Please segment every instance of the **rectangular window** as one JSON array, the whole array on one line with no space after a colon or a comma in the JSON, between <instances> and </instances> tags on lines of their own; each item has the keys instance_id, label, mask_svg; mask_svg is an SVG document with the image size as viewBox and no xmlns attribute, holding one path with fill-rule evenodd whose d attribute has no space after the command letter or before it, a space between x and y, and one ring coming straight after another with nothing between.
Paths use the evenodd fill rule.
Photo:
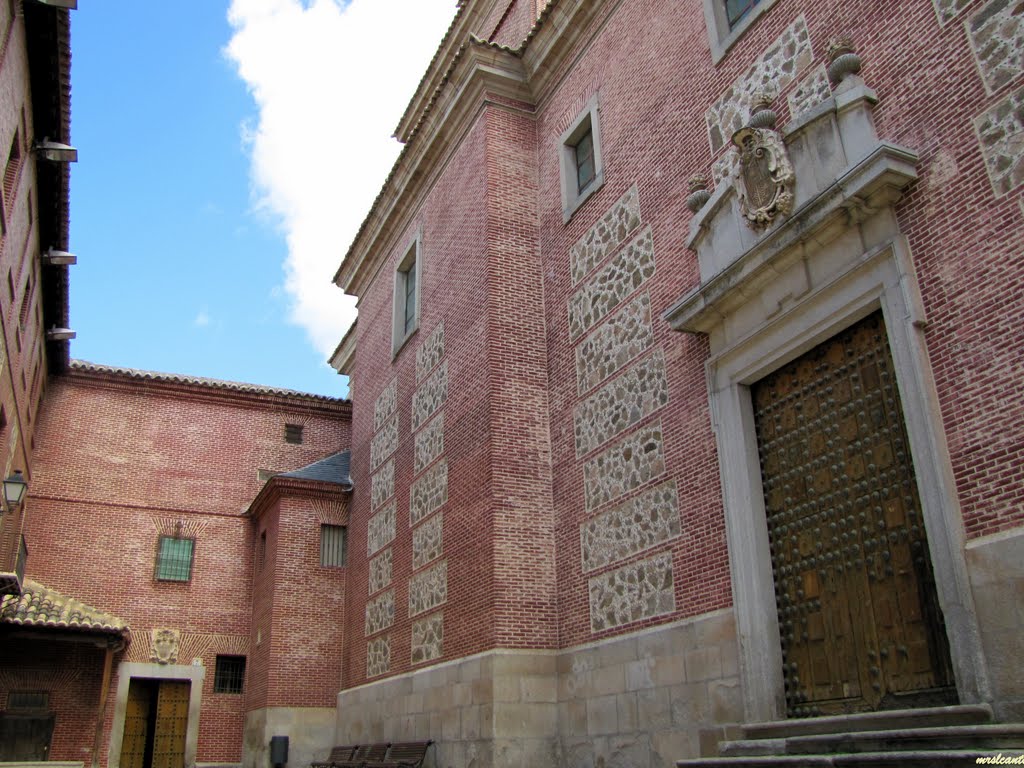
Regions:
<instances>
[{"instance_id":1,"label":"rectangular window","mask_svg":"<svg viewBox=\"0 0 1024 768\"><path fill-rule=\"evenodd\" d=\"M406 341L417 330L419 317L419 300L421 279L419 274L421 261L418 256L419 245L418 238L411 246L397 268L395 275L394 298L393 355L397 354Z\"/></svg>"},{"instance_id":2,"label":"rectangular window","mask_svg":"<svg viewBox=\"0 0 1024 768\"><path fill-rule=\"evenodd\" d=\"M49 708L49 693L45 691L16 691L12 690L8 694L7 709L11 711L18 711L23 712L32 711L36 712L41 711L47 711Z\"/></svg>"},{"instance_id":3,"label":"rectangular window","mask_svg":"<svg viewBox=\"0 0 1024 768\"><path fill-rule=\"evenodd\" d=\"M292 444L303 444L303 425L299 424L285 424L285 442Z\"/></svg>"},{"instance_id":4,"label":"rectangular window","mask_svg":"<svg viewBox=\"0 0 1024 768\"><path fill-rule=\"evenodd\" d=\"M569 128L560 136L560 161L563 213L563 222L568 222L577 209L595 192L603 185L603 171L599 119L598 101L596 94Z\"/></svg>"},{"instance_id":5,"label":"rectangular window","mask_svg":"<svg viewBox=\"0 0 1024 768\"><path fill-rule=\"evenodd\" d=\"M343 526L322 524L320 528L320 561L322 566L333 566L338 567L346 565L346 550L347 528Z\"/></svg>"},{"instance_id":6,"label":"rectangular window","mask_svg":"<svg viewBox=\"0 0 1024 768\"><path fill-rule=\"evenodd\" d=\"M736 25L760 0L725 0L726 17L731 31Z\"/></svg>"},{"instance_id":7,"label":"rectangular window","mask_svg":"<svg viewBox=\"0 0 1024 768\"><path fill-rule=\"evenodd\" d=\"M171 536L160 536L158 543L158 548L156 568L156 580L186 582L190 580L194 548L194 539Z\"/></svg>"},{"instance_id":8,"label":"rectangular window","mask_svg":"<svg viewBox=\"0 0 1024 768\"><path fill-rule=\"evenodd\" d=\"M264 529L260 536L259 547L257 556L258 570L262 571L265 564L266 556L267 533Z\"/></svg>"},{"instance_id":9,"label":"rectangular window","mask_svg":"<svg viewBox=\"0 0 1024 768\"><path fill-rule=\"evenodd\" d=\"M774 4L777 0L703 0L705 19L708 33L709 45L713 63L717 64L723 59L728 51L756 21Z\"/></svg>"},{"instance_id":10,"label":"rectangular window","mask_svg":"<svg viewBox=\"0 0 1024 768\"><path fill-rule=\"evenodd\" d=\"M246 661L246 657L240 656L216 655L214 687L214 693L243 694Z\"/></svg>"}]
</instances>

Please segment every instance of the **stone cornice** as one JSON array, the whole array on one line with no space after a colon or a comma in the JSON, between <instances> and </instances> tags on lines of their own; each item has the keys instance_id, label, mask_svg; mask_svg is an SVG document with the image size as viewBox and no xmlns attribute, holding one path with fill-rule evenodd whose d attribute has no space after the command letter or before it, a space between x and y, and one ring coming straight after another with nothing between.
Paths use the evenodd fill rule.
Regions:
<instances>
[{"instance_id":1,"label":"stone cornice","mask_svg":"<svg viewBox=\"0 0 1024 768\"><path fill-rule=\"evenodd\" d=\"M350 375L354 363L356 332L358 321L356 320L351 325L329 359L329 363L339 374Z\"/></svg>"},{"instance_id":2,"label":"stone cornice","mask_svg":"<svg viewBox=\"0 0 1024 768\"><path fill-rule=\"evenodd\" d=\"M429 189L446 159L468 131L479 110L493 96L522 104L524 109L531 110L533 101L521 60L517 54L509 49L471 37L460 49L430 107L403 150L334 278L334 282L347 293L359 296L372 279L393 246L393 240L404 230L424 192Z\"/></svg>"}]
</instances>

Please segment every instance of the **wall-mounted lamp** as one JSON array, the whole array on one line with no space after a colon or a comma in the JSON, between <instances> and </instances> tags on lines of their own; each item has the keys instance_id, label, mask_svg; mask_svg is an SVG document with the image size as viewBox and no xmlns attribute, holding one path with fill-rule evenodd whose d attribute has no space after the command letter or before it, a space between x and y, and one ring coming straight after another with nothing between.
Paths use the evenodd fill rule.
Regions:
<instances>
[{"instance_id":1,"label":"wall-mounted lamp","mask_svg":"<svg viewBox=\"0 0 1024 768\"><path fill-rule=\"evenodd\" d=\"M77 0L35 0L38 4L71 10L77 10Z\"/></svg>"},{"instance_id":2,"label":"wall-mounted lamp","mask_svg":"<svg viewBox=\"0 0 1024 768\"><path fill-rule=\"evenodd\" d=\"M68 252L55 249L51 247L46 253L41 254L41 259L43 264L49 266L72 265L77 264L77 256Z\"/></svg>"},{"instance_id":3,"label":"wall-mounted lamp","mask_svg":"<svg viewBox=\"0 0 1024 768\"><path fill-rule=\"evenodd\" d=\"M69 145L52 141L45 137L42 141L36 143L34 148L40 158L53 162L78 162L77 149Z\"/></svg>"},{"instance_id":4,"label":"wall-mounted lamp","mask_svg":"<svg viewBox=\"0 0 1024 768\"><path fill-rule=\"evenodd\" d=\"M17 507L21 504L27 489L27 482L19 469L15 472L3 481L3 488L4 498L9 508Z\"/></svg>"}]
</instances>

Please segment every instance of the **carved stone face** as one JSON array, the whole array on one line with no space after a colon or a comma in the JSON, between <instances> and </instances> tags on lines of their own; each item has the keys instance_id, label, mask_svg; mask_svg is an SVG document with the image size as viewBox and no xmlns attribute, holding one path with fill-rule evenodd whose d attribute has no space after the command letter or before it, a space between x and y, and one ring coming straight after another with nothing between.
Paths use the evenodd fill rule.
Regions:
<instances>
[{"instance_id":1,"label":"carved stone face","mask_svg":"<svg viewBox=\"0 0 1024 768\"><path fill-rule=\"evenodd\" d=\"M176 662L180 639L180 632L176 629L152 629L151 650L151 661L160 664L170 664Z\"/></svg>"}]
</instances>

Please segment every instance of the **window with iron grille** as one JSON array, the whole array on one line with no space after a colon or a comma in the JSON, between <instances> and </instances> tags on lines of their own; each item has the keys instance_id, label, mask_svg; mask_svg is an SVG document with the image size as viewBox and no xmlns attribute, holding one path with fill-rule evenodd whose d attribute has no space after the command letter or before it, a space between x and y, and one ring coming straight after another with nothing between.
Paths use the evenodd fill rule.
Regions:
<instances>
[{"instance_id":1,"label":"window with iron grille","mask_svg":"<svg viewBox=\"0 0 1024 768\"><path fill-rule=\"evenodd\" d=\"M7 708L10 711L45 711L49 709L49 693L45 691L17 691L13 690L8 693Z\"/></svg>"},{"instance_id":2,"label":"window with iron grille","mask_svg":"<svg viewBox=\"0 0 1024 768\"><path fill-rule=\"evenodd\" d=\"M320 549L322 566L346 566L346 550L347 528L343 526L322 524L320 528Z\"/></svg>"},{"instance_id":3,"label":"window with iron grille","mask_svg":"<svg viewBox=\"0 0 1024 768\"><path fill-rule=\"evenodd\" d=\"M303 425L299 424L285 424L285 442L293 444L303 444Z\"/></svg>"},{"instance_id":4,"label":"window with iron grille","mask_svg":"<svg viewBox=\"0 0 1024 768\"><path fill-rule=\"evenodd\" d=\"M190 580L194 549L194 539L184 538L168 535L159 537L155 575L156 580L186 582Z\"/></svg>"},{"instance_id":5,"label":"window with iron grille","mask_svg":"<svg viewBox=\"0 0 1024 768\"><path fill-rule=\"evenodd\" d=\"M420 285L420 274L419 241L418 237L410 246L395 272L393 301L394 307L392 350L394 356L418 328Z\"/></svg>"},{"instance_id":6,"label":"window with iron grille","mask_svg":"<svg viewBox=\"0 0 1024 768\"><path fill-rule=\"evenodd\" d=\"M727 19L730 29L734 28L736 25L760 0L725 0L725 6Z\"/></svg>"},{"instance_id":7,"label":"window with iron grille","mask_svg":"<svg viewBox=\"0 0 1024 768\"><path fill-rule=\"evenodd\" d=\"M567 223L574 213L603 183L603 169L600 134L598 96L594 95L574 121L560 137L560 161L563 220Z\"/></svg>"},{"instance_id":8,"label":"window with iron grille","mask_svg":"<svg viewBox=\"0 0 1024 768\"><path fill-rule=\"evenodd\" d=\"M214 693L221 693L240 694L243 692L246 662L246 656L239 656L217 655L215 667L214 686Z\"/></svg>"}]
</instances>

